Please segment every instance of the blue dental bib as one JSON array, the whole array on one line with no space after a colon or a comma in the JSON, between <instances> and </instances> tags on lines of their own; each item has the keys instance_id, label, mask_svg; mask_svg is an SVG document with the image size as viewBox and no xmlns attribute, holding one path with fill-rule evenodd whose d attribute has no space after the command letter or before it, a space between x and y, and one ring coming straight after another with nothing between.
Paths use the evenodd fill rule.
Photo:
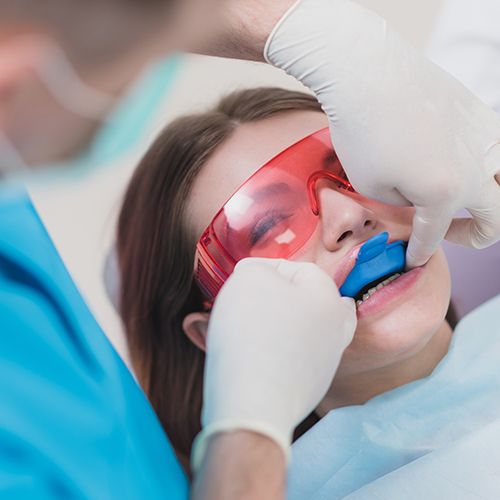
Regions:
<instances>
[{"instance_id":1,"label":"blue dental bib","mask_svg":"<svg viewBox=\"0 0 500 500\"><path fill-rule=\"evenodd\" d=\"M354 267L339 290L342 296L355 297L369 284L384 277L404 270L405 264L405 255L406 243L400 239L387 245L389 235L387 232L383 232L367 240L360 249Z\"/></svg>"}]
</instances>

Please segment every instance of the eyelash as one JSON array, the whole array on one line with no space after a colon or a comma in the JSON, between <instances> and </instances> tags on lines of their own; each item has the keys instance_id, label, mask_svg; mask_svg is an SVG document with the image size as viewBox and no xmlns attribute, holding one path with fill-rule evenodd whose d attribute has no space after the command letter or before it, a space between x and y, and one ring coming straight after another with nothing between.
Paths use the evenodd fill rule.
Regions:
<instances>
[{"instance_id":1,"label":"eyelash","mask_svg":"<svg viewBox=\"0 0 500 500\"><path fill-rule=\"evenodd\" d=\"M256 225L252 229L250 236L250 241L252 246L258 243L261 238L271 229L276 225L284 220L290 218L292 214L272 213L271 211L270 215L265 218L258 221Z\"/></svg>"}]
</instances>

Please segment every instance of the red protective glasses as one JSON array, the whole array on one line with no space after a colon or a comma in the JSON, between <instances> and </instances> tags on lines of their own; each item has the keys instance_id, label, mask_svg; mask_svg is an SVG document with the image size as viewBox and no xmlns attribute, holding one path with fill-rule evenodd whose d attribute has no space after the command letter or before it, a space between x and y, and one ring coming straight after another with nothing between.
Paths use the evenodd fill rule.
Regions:
<instances>
[{"instance_id":1,"label":"red protective glasses","mask_svg":"<svg viewBox=\"0 0 500 500\"><path fill-rule=\"evenodd\" d=\"M232 272L237 262L247 257L290 258L307 242L315 230L319 220L319 206L316 194L316 182L321 179L326 179L340 189L354 191L332 147L329 129L324 128L301 140L280 153L254 173L227 201L203 233L197 245L195 260L195 279L207 299L213 301L221 287Z\"/></svg>"}]
</instances>

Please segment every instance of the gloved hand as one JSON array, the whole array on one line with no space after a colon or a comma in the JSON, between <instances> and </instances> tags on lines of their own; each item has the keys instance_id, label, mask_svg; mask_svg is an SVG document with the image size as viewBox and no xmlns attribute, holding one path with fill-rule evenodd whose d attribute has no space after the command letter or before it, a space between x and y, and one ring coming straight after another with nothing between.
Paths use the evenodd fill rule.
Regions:
<instances>
[{"instance_id":1,"label":"gloved hand","mask_svg":"<svg viewBox=\"0 0 500 500\"><path fill-rule=\"evenodd\" d=\"M425 58L388 27L383 19L349 0L302 0L293 6L276 26L268 39L264 53L268 62L286 71L314 91L328 116L334 146L354 187L363 194L393 204L413 204L416 208L412 232L407 251L407 264L411 267L425 263L445 236L450 241L479 248L489 246L500 238L500 187L495 176L500 170L500 118L459 82ZM452 221L454 214L461 208L467 208L473 218Z\"/></svg>"},{"instance_id":2,"label":"gloved hand","mask_svg":"<svg viewBox=\"0 0 500 500\"><path fill-rule=\"evenodd\" d=\"M239 263L219 293L212 311L207 336L207 351L204 382L204 400L202 418L203 429L194 442L192 464L196 471L205 452L208 437L217 432L241 429L256 431L272 438L288 453L294 428L317 406L330 386L344 350L351 341L356 325L355 305L352 299L341 298L333 279L314 264L264 259L245 259Z\"/></svg>"}]
</instances>

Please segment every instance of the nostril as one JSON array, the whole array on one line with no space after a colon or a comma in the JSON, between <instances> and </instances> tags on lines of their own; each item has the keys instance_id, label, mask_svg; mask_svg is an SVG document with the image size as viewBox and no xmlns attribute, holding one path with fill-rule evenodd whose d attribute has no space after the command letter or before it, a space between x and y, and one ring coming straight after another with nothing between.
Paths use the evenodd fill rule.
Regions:
<instances>
[{"instance_id":1,"label":"nostril","mask_svg":"<svg viewBox=\"0 0 500 500\"><path fill-rule=\"evenodd\" d=\"M373 224L371 220L367 220L366 222L365 220L364 227L365 227L369 226Z\"/></svg>"},{"instance_id":2,"label":"nostril","mask_svg":"<svg viewBox=\"0 0 500 500\"><path fill-rule=\"evenodd\" d=\"M340 242L346 238L352 235L354 233L351 231L347 231L343 233L342 233L340 237L338 238L337 243Z\"/></svg>"}]
</instances>

